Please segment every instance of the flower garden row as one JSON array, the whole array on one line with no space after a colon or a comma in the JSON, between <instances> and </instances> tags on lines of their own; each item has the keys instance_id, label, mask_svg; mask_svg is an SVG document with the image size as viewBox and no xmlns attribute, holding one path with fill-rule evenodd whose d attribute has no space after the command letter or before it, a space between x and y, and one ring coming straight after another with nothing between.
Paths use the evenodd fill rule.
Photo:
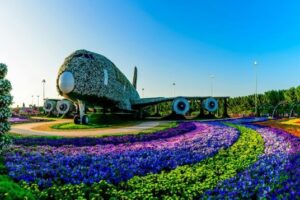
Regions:
<instances>
[{"instance_id":1,"label":"flower garden row","mask_svg":"<svg viewBox=\"0 0 300 200\"><path fill-rule=\"evenodd\" d=\"M300 120L298 119L286 120L286 119L284 120L271 120L259 123L259 124L264 125L275 128L288 131L290 133L295 136L300 137Z\"/></svg>"},{"instance_id":2,"label":"flower garden row","mask_svg":"<svg viewBox=\"0 0 300 200\"><path fill-rule=\"evenodd\" d=\"M16 180L23 180L29 183L35 182L42 187L50 187L53 183L60 184L64 184L68 183L77 184L81 183L90 184L103 180L116 184L122 181L128 180L134 176L143 176L150 173L158 173L163 170L170 170L174 169L178 166L196 163L214 154L221 148L226 148L235 142L238 137L238 132L232 128L226 128L224 131L224 125L215 126L204 124L197 124L195 130L170 138L115 145L102 145L78 147L71 145L58 147L42 146L35 147L13 146L6 155L6 165L9 171L9 175ZM185 125L190 127L190 124Z\"/></svg>"},{"instance_id":3,"label":"flower garden row","mask_svg":"<svg viewBox=\"0 0 300 200\"><path fill-rule=\"evenodd\" d=\"M259 197L259 198L280 199L296 199L300 197L300 182L299 178L300 174L300 139L284 131L273 128L265 127L261 127L250 125L246 125L261 134L265 142L265 147L264 154L260 156L259 160L253 165L233 178L220 183L219 183L217 187L211 190L205 192L205 194L201 197L204 199L219 199L225 196L231 199L253 199Z\"/></svg>"},{"instance_id":4,"label":"flower garden row","mask_svg":"<svg viewBox=\"0 0 300 200\"><path fill-rule=\"evenodd\" d=\"M35 138L21 138L15 140L15 144L5 153L5 163L9 176L20 183L25 190L29 191L38 199L107 199L111 198L122 199L175 199L179 198L188 199L222 199L226 197L231 199L252 198L280 198L287 199L300 195L300 182L298 178L300 174L300 139L282 130L249 124L254 119L240 119L225 123L217 122L209 122L203 123L197 122L181 123L178 127L151 134L101 138L65 138L57 139Z\"/></svg>"}]
</instances>

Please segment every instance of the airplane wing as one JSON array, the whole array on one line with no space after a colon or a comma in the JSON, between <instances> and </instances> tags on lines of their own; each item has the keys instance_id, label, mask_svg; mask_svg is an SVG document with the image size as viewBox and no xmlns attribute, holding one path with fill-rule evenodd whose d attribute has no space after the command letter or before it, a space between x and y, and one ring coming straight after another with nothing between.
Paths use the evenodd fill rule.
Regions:
<instances>
[{"instance_id":1,"label":"airplane wing","mask_svg":"<svg viewBox=\"0 0 300 200\"><path fill-rule=\"evenodd\" d=\"M143 98L136 100L132 102L132 106L135 108L140 108L152 105L158 104L160 103L174 100L174 98L157 97L153 97L155 98Z\"/></svg>"},{"instance_id":2,"label":"airplane wing","mask_svg":"<svg viewBox=\"0 0 300 200\"><path fill-rule=\"evenodd\" d=\"M180 96L176 97L161 97L147 98L143 98L136 100L132 102L132 106L135 108L140 108L152 105L158 104L164 102L172 101L177 98L184 98L188 100L204 100L208 98L210 98L210 96L205 97L201 96ZM217 99L223 98L225 97L213 97Z\"/></svg>"}]
</instances>

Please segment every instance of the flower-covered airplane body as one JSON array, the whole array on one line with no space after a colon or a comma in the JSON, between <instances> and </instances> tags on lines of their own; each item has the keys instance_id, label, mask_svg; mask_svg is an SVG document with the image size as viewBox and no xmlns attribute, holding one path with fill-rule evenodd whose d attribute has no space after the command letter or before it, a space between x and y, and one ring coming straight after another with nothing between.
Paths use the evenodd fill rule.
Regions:
<instances>
[{"instance_id":1,"label":"flower-covered airplane body","mask_svg":"<svg viewBox=\"0 0 300 200\"><path fill-rule=\"evenodd\" d=\"M218 109L218 103L215 98L201 97L177 97L167 98L163 97L149 98L140 98L140 97L136 89L137 83L137 70L135 67L133 82L132 84L121 71L108 59L102 55L85 50L77 50L66 58L59 70L57 81L57 87L59 94L72 101L79 106L79 115L74 117L74 122L86 124L88 123L88 119L84 112L86 105L96 105L105 108L111 108L125 111L136 112L147 106L156 104L167 101L173 101L172 108L173 112L180 115L185 115L189 110L189 99L201 98L206 99L203 103L205 109L212 113Z\"/></svg>"}]
</instances>

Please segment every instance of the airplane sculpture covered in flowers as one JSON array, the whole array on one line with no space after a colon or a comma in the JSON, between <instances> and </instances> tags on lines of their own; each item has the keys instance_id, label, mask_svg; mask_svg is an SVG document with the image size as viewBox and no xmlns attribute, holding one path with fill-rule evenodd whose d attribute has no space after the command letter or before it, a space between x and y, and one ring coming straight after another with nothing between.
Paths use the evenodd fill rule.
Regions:
<instances>
[{"instance_id":1,"label":"airplane sculpture covered in flowers","mask_svg":"<svg viewBox=\"0 0 300 200\"><path fill-rule=\"evenodd\" d=\"M148 106L168 101L173 101L172 106L173 113L180 115L184 115L190 110L189 100L196 99L203 100L202 102L203 108L210 112L215 112L218 108L218 103L217 99L227 97L174 97L168 98L164 97L146 98L141 98L136 90L137 86L137 68L135 68L133 82L132 84L121 71L108 59L102 55L85 50L77 50L66 58L59 70L57 80L57 89L59 94L72 101L78 106L79 114L74 117L74 122L77 123L88 124L88 118L85 114L85 109L86 105L95 105L107 108L111 108L124 111L140 113L141 117L142 109Z\"/></svg>"}]
</instances>

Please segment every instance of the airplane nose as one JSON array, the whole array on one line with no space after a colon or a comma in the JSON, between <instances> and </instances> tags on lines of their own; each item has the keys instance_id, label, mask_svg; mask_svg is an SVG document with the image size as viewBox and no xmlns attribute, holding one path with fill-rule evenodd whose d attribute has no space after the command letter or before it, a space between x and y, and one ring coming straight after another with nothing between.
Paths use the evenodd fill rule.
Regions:
<instances>
[{"instance_id":1,"label":"airplane nose","mask_svg":"<svg viewBox=\"0 0 300 200\"><path fill-rule=\"evenodd\" d=\"M70 72L64 72L60 75L59 80L59 87L61 91L65 94L69 93L74 89L75 83L74 77L72 73Z\"/></svg>"}]
</instances>

